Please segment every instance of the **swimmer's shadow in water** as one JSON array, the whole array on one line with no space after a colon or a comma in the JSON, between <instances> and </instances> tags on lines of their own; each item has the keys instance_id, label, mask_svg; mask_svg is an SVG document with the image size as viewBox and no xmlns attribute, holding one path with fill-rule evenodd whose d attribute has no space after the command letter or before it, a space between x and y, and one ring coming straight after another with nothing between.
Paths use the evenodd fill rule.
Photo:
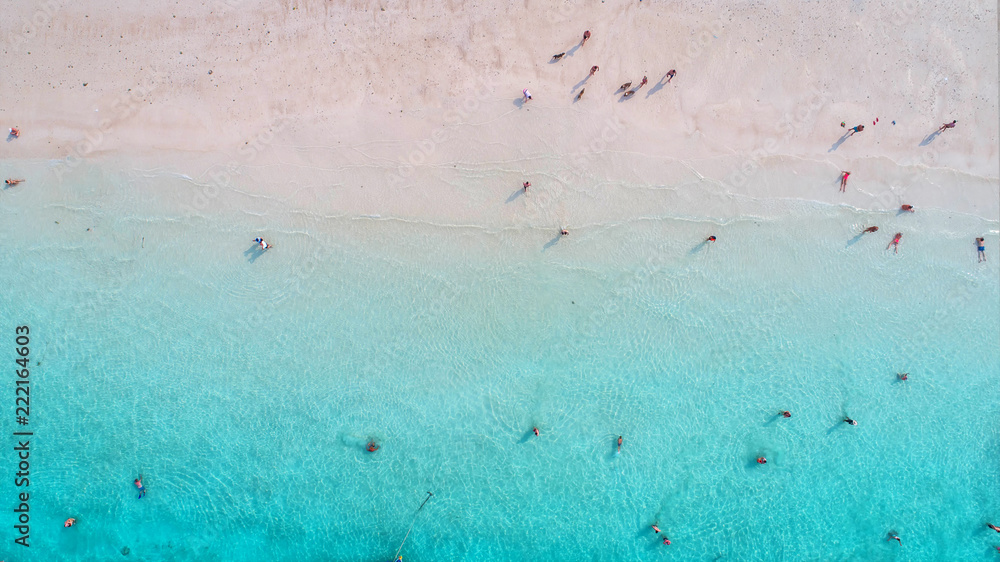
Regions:
<instances>
[{"instance_id":1,"label":"swimmer's shadow in water","mask_svg":"<svg viewBox=\"0 0 1000 562\"><path fill-rule=\"evenodd\" d=\"M709 240L705 240L700 243L689 250L689 255L695 254L707 249L709 244Z\"/></svg>"},{"instance_id":2,"label":"swimmer's shadow in water","mask_svg":"<svg viewBox=\"0 0 1000 562\"><path fill-rule=\"evenodd\" d=\"M249 263L252 263L266 252L262 250L258 244L254 243L251 247L244 251L244 256L247 257Z\"/></svg>"},{"instance_id":3,"label":"swimmer's shadow in water","mask_svg":"<svg viewBox=\"0 0 1000 562\"><path fill-rule=\"evenodd\" d=\"M527 430L522 436L518 442L518 444L522 444L526 443L531 440L532 437L534 437L534 433L533 430Z\"/></svg>"},{"instance_id":4,"label":"swimmer's shadow in water","mask_svg":"<svg viewBox=\"0 0 1000 562\"><path fill-rule=\"evenodd\" d=\"M543 251L544 251L550 248L556 244L562 238L562 234L557 234L554 238L547 242L543 247Z\"/></svg>"},{"instance_id":5,"label":"swimmer's shadow in water","mask_svg":"<svg viewBox=\"0 0 1000 562\"><path fill-rule=\"evenodd\" d=\"M848 241L845 247L845 248L849 248L851 246L855 244L863 238L865 233L863 232L856 235Z\"/></svg>"}]
</instances>

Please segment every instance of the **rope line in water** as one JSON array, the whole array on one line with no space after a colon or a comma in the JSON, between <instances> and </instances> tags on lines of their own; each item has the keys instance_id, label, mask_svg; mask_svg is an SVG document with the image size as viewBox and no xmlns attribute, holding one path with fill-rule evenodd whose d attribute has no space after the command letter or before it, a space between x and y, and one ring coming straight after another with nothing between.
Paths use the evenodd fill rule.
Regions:
<instances>
[{"instance_id":1,"label":"rope line in water","mask_svg":"<svg viewBox=\"0 0 1000 562\"><path fill-rule=\"evenodd\" d=\"M415 523L417 517L424 506L429 500L433 496L433 492L427 491L428 496L422 503L415 514L413 519L401 544L394 557L394 561L398 559L401 551Z\"/></svg>"}]
</instances>

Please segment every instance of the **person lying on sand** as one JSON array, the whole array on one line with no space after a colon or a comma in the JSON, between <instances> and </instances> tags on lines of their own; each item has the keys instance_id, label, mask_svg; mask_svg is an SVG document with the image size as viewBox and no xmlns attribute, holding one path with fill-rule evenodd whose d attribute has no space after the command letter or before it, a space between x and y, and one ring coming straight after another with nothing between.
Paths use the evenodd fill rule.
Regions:
<instances>
[{"instance_id":1,"label":"person lying on sand","mask_svg":"<svg viewBox=\"0 0 1000 562\"><path fill-rule=\"evenodd\" d=\"M905 204L901 206L901 210L903 211L910 212L915 212L913 206L908 204Z\"/></svg>"},{"instance_id":2,"label":"person lying on sand","mask_svg":"<svg viewBox=\"0 0 1000 562\"><path fill-rule=\"evenodd\" d=\"M632 83L631 81L623 84L619 87L619 90L628 90L629 86L630 87Z\"/></svg>"},{"instance_id":3,"label":"person lying on sand","mask_svg":"<svg viewBox=\"0 0 1000 562\"><path fill-rule=\"evenodd\" d=\"M624 92L623 96L627 98L635 94L637 92L634 90L630 90L625 92Z\"/></svg>"},{"instance_id":4,"label":"person lying on sand","mask_svg":"<svg viewBox=\"0 0 1000 562\"><path fill-rule=\"evenodd\" d=\"M956 126L957 120L954 120L950 123L946 123L941 126L938 131L940 132L945 130L948 129L953 128Z\"/></svg>"}]
</instances>

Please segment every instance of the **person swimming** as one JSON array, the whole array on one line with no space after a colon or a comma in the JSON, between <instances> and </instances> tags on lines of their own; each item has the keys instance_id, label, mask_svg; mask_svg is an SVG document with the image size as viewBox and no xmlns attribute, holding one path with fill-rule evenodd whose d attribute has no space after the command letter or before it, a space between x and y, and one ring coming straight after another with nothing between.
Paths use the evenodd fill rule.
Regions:
<instances>
[{"instance_id":1,"label":"person swimming","mask_svg":"<svg viewBox=\"0 0 1000 562\"><path fill-rule=\"evenodd\" d=\"M76 519L71 517L67 519L64 523L64 527L67 528L71 527L76 524Z\"/></svg>"},{"instance_id":2,"label":"person swimming","mask_svg":"<svg viewBox=\"0 0 1000 562\"><path fill-rule=\"evenodd\" d=\"M899 544L901 547L901 540L899 536L893 532L890 532L887 541L896 540Z\"/></svg>"},{"instance_id":3,"label":"person swimming","mask_svg":"<svg viewBox=\"0 0 1000 562\"><path fill-rule=\"evenodd\" d=\"M757 463L763 465L763 464L767 464L767 462L766 458L762 456L763 457L758 457L756 460Z\"/></svg>"},{"instance_id":4,"label":"person swimming","mask_svg":"<svg viewBox=\"0 0 1000 562\"><path fill-rule=\"evenodd\" d=\"M138 498L139 500L146 494L146 490L143 485L141 481L142 475L138 475L140 477L134 480L134 484L137 488L139 493Z\"/></svg>"},{"instance_id":5,"label":"person swimming","mask_svg":"<svg viewBox=\"0 0 1000 562\"><path fill-rule=\"evenodd\" d=\"M537 427L533 427L533 432L535 436L539 436L540 434L540 433Z\"/></svg>"},{"instance_id":6,"label":"person swimming","mask_svg":"<svg viewBox=\"0 0 1000 562\"><path fill-rule=\"evenodd\" d=\"M898 373L897 375L899 380L902 381L907 381L908 379L908 373Z\"/></svg>"},{"instance_id":7,"label":"person swimming","mask_svg":"<svg viewBox=\"0 0 1000 562\"><path fill-rule=\"evenodd\" d=\"M617 444L617 452L620 453L623 438L621 435L618 437Z\"/></svg>"},{"instance_id":8,"label":"person swimming","mask_svg":"<svg viewBox=\"0 0 1000 562\"><path fill-rule=\"evenodd\" d=\"M786 418L790 418L791 416L791 415L790 411L786 411L788 410L780 412L781 415Z\"/></svg>"},{"instance_id":9,"label":"person swimming","mask_svg":"<svg viewBox=\"0 0 1000 562\"><path fill-rule=\"evenodd\" d=\"M977 248L978 261L981 262L986 261L985 248L984 237L977 237L975 240Z\"/></svg>"},{"instance_id":10,"label":"person swimming","mask_svg":"<svg viewBox=\"0 0 1000 562\"><path fill-rule=\"evenodd\" d=\"M1000 528L999 528L991 523L987 523L987 527L988 527L998 533L1000 533Z\"/></svg>"},{"instance_id":11,"label":"person swimming","mask_svg":"<svg viewBox=\"0 0 1000 562\"><path fill-rule=\"evenodd\" d=\"M864 233L873 233L878 231L880 227L874 226L866 228L863 232Z\"/></svg>"},{"instance_id":12,"label":"person swimming","mask_svg":"<svg viewBox=\"0 0 1000 562\"><path fill-rule=\"evenodd\" d=\"M661 531L655 522L653 525L652 523L652 528L658 535Z\"/></svg>"},{"instance_id":13,"label":"person swimming","mask_svg":"<svg viewBox=\"0 0 1000 562\"><path fill-rule=\"evenodd\" d=\"M858 425L856 421L848 417L845 417L844 422L849 424L853 426L857 426Z\"/></svg>"},{"instance_id":14,"label":"person swimming","mask_svg":"<svg viewBox=\"0 0 1000 562\"><path fill-rule=\"evenodd\" d=\"M380 447L373 441L375 440L370 440L372 441L369 441L366 447L367 451L372 453L377 451Z\"/></svg>"},{"instance_id":15,"label":"person swimming","mask_svg":"<svg viewBox=\"0 0 1000 562\"><path fill-rule=\"evenodd\" d=\"M671 545L671 541L665 536L663 539L663 545Z\"/></svg>"}]
</instances>

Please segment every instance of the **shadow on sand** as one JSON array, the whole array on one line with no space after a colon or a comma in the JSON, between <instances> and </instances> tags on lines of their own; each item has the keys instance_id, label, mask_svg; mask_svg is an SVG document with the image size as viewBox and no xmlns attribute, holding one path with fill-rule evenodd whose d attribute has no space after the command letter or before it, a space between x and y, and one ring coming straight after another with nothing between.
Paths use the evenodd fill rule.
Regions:
<instances>
[{"instance_id":1,"label":"shadow on sand","mask_svg":"<svg viewBox=\"0 0 1000 562\"><path fill-rule=\"evenodd\" d=\"M926 137L920 142L919 146L926 146L930 144L941 134L941 130L939 129L930 134Z\"/></svg>"},{"instance_id":2,"label":"shadow on sand","mask_svg":"<svg viewBox=\"0 0 1000 562\"><path fill-rule=\"evenodd\" d=\"M840 146L842 144L851 136L851 132L849 130L839 139L832 145L828 152L832 152L837 150Z\"/></svg>"}]
</instances>

